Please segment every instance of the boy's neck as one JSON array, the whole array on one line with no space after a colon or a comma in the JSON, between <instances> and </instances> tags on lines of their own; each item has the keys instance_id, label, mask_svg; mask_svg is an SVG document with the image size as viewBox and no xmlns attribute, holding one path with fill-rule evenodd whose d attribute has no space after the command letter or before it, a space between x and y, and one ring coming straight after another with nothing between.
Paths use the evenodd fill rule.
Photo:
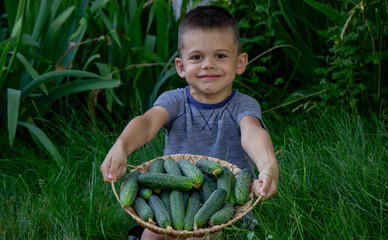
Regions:
<instances>
[{"instance_id":1,"label":"boy's neck","mask_svg":"<svg viewBox=\"0 0 388 240\"><path fill-rule=\"evenodd\" d=\"M222 102L226 100L232 93L232 89L229 89L229 91L223 95L217 94L210 95L210 94L205 96L196 92L194 88L190 87L189 88L189 92L193 99L200 103L207 104L217 104Z\"/></svg>"}]
</instances>

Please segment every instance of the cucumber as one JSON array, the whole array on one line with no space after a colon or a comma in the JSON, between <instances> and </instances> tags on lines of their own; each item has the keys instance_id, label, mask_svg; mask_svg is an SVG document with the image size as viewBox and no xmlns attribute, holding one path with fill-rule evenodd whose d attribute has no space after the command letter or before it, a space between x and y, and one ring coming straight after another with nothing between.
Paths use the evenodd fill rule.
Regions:
<instances>
[{"instance_id":1,"label":"cucumber","mask_svg":"<svg viewBox=\"0 0 388 240\"><path fill-rule=\"evenodd\" d=\"M168 159L164 161L164 168L167 173L168 174L175 175L179 175L181 176L182 174L178 165L175 161L171 159Z\"/></svg>"},{"instance_id":2,"label":"cucumber","mask_svg":"<svg viewBox=\"0 0 388 240\"><path fill-rule=\"evenodd\" d=\"M224 205L226 198L226 192L224 189L218 188L213 192L209 198L198 211L195 216L194 219L194 223L196 226L201 228L205 226L205 225L209 220L211 216L215 213Z\"/></svg>"},{"instance_id":3,"label":"cucumber","mask_svg":"<svg viewBox=\"0 0 388 240\"><path fill-rule=\"evenodd\" d=\"M164 159L160 158L158 158L154 160L151 164L149 168L149 172L154 173L164 173Z\"/></svg>"},{"instance_id":4,"label":"cucumber","mask_svg":"<svg viewBox=\"0 0 388 240\"><path fill-rule=\"evenodd\" d=\"M141 197L137 197L133 203L133 205L132 206L139 216L141 218L146 221L151 222L152 222L153 216L153 212L152 210L145 200Z\"/></svg>"},{"instance_id":5,"label":"cucumber","mask_svg":"<svg viewBox=\"0 0 388 240\"><path fill-rule=\"evenodd\" d=\"M148 199L148 203L154 214L154 216L157 222L160 227L165 228L172 225L172 221L171 220L170 215L167 211L165 206L161 200L157 195L153 195Z\"/></svg>"},{"instance_id":6,"label":"cucumber","mask_svg":"<svg viewBox=\"0 0 388 240\"><path fill-rule=\"evenodd\" d=\"M160 173L142 173L138 178L138 183L143 186L149 188L153 189L170 190L175 190L186 191L190 190L193 186L193 182L187 177L183 176L171 175Z\"/></svg>"},{"instance_id":7,"label":"cucumber","mask_svg":"<svg viewBox=\"0 0 388 240\"><path fill-rule=\"evenodd\" d=\"M233 205L229 203L225 203L223 207L218 211L212 215L210 219L210 223L212 226L221 224L226 222L233 217L234 213L234 209Z\"/></svg>"},{"instance_id":8,"label":"cucumber","mask_svg":"<svg viewBox=\"0 0 388 240\"><path fill-rule=\"evenodd\" d=\"M249 191L252 179L252 172L251 172L247 169L243 169L239 174L237 177L236 181L235 192L236 203L240 205L242 205L246 203L249 199Z\"/></svg>"},{"instance_id":9,"label":"cucumber","mask_svg":"<svg viewBox=\"0 0 388 240\"><path fill-rule=\"evenodd\" d=\"M186 212L188 205L190 196L189 192L183 191L185 192L182 192L184 202L184 206L185 212Z\"/></svg>"},{"instance_id":10,"label":"cucumber","mask_svg":"<svg viewBox=\"0 0 388 240\"><path fill-rule=\"evenodd\" d=\"M235 175L231 172L230 171L231 185L230 189L231 189L229 197L227 200L227 202L233 205L236 204L235 194L235 190L236 180Z\"/></svg>"},{"instance_id":11,"label":"cucumber","mask_svg":"<svg viewBox=\"0 0 388 240\"><path fill-rule=\"evenodd\" d=\"M217 181L215 176L206 174L204 174L204 180L206 180L210 182L216 190L217 187L217 183L216 181Z\"/></svg>"},{"instance_id":12,"label":"cucumber","mask_svg":"<svg viewBox=\"0 0 388 240\"><path fill-rule=\"evenodd\" d=\"M160 198L165 206L167 211L170 215L171 216L170 198L170 193L172 192L168 191L164 191L160 194Z\"/></svg>"},{"instance_id":13,"label":"cucumber","mask_svg":"<svg viewBox=\"0 0 388 240\"><path fill-rule=\"evenodd\" d=\"M184 201L183 196L181 192L176 190L172 190L170 196L170 207L172 223L174 228L180 230L183 228L184 224L185 216L185 212Z\"/></svg>"},{"instance_id":14,"label":"cucumber","mask_svg":"<svg viewBox=\"0 0 388 240\"><path fill-rule=\"evenodd\" d=\"M128 174L128 175L125 179L122 187L120 193L120 202L122 206L131 206L135 199L139 188L138 180L138 176L142 173L141 172L137 170Z\"/></svg>"},{"instance_id":15,"label":"cucumber","mask_svg":"<svg viewBox=\"0 0 388 240\"><path fill-rule=\"evenodd\" d=\"M216 189L208 180L204 180L204 181L201 186L200 190L200 194L203 201L206 202L206 201L215 190Z\"/></svg>"},{"instance_id":16,"label":"cucumber","mask_svg":"<svg viewBox=\"0 0 388 240\"><path fill-rule=\"evenodd\" d=\"M217 176L222 173L222 168L220 164L211 160L199 159L196 164L197 167L204 173L211 175Z\"/></svg>"},{"instance_id":17,"label":"cucumber","mask_svg":"<svg viewBox=\"0 0 388 240\"><path fill-rule=\"evenodd\" d=\"M140 186L139 193L139 194L144 200L148 200L148 199L152 194L152 190L148 188L146 188L142 186Z\"/></svg>"},{"instance_id":18,"label":"cucumber","mask_svg":"<svg viewBox=\"0 0 388 240\"><path fill-rule=\"evenodd\" d=\"M199 193L198 192L194 192L191 196L189 202L186 215L185 218L184 225L184 229L190 231L192 231L194 228L194 219L195 215L201 207L202 201Z\"/></svg>"},{"instance_id":19,"label":"cucumber","mask_svg":"<svg viewBox=\"0 0 388 240\"><path fill-rule=\"evenodd\" d=\"M229 169L225 166L223 166L222 169L222 173L218 176L217 181L217 188L221 188L225 190L227 194L227 196L226 200L228 200L230 195L231 187L231 181L230 174L232 174Z\"/></svg>"},{"instance_id":20,"label":"cucumber","mask_svg":"<svg viewBox=\"0 0 388 240\"><path fill-rule=\"evenodd\" d=\"M180 160L178 163L178 164L183 175L191 179L194 184L195 189L196 188L199 188L202 183L204 179L202 171L192 163L190 161L186 160Z\"/></svg>"}]
</instances>

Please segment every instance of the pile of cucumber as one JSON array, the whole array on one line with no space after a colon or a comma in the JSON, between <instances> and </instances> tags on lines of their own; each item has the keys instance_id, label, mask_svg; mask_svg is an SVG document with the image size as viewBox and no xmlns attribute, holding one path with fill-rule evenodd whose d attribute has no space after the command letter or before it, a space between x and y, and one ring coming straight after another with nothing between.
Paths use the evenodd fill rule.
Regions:
<instances>
[{"instance_id":1,"label":"pile of cucumber","mask_svg":"<svg viewBox=\"0 0 388 240\"><path fill-rule=\"evenodd\" d=\"M218 225L226 222L234 216L234 204L243 205L249 200L249 190L252 179L252 174L248 169L243 169L236 178L232 172L226 167L214 161L203 159L199 159L195 165L190 161L186 160L180 160L177 162L171 159L156 158L149 167L149 172L143 173L137 170L131 172L124 180L120 194L120 202L123 207L131 206L143 220L150 222L154 222L154 218L161 228L171 227L177 230L186 230L191 231L195 229Z\"/></svg>"}]
</instances>

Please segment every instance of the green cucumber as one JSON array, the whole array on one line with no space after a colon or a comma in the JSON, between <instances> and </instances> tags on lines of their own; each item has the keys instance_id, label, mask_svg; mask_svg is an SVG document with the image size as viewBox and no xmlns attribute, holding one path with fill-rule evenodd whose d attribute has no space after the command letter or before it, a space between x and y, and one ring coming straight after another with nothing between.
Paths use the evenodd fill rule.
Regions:
<instances>
[{"instance_id":1,"label":"green cucumber","mask_svg":"<svg viewBox=\"0 0 388 240\"><path fill-rule=\"evenodd\" d=\"M143 186L149 188L153 189L170 190L175 190L186 191L190 190L193 186L193 183L188 177L175 175L171 175L160 173L142 173L138 178L138 183Z\"/></svg>"},{"instance_id":2,"label":"green cucumber","mask_svg":"<svg viewBox=\"0 0 388 240\"><path fill-rule=\"evenodd\" d=\"M148 188L146 188L142 186L140 186L139 193L139 194L144 200L148 200L148 199L152 194L152 190Z\"/></svg>"},{"instance_id":3,"label":"green cucumber","mask_svg":"<svg viewBox=\"0 0 388 240\"><path fill-rule=\"evenodd\" d=\"M178 165L175 161L171 159L168 159L164 161L164 168L167 173L168 174L175 175L179 175L181 176L182 174Z\"/></svg>"},{"instance_id":4,"label":"green cucumber","mask_svg":"<svg viewBox=\"0 0 388 240\"><path fill-rule=\"evenodd\" d=\"M148 199L148 203L154 214L154 216L157 222L160 227L165 228L169 226L172 226L172 223L170 215L167 211L165 206L159 197L155 195L153 195Z\"/></svg>"},{"instance_id":5,"label":"green cucumber","mask_svg":"<svg viewBox=\"0 0 388 240\"><path fill-rule=\"evenodd\" d=\"M139 188L138 180L138 176L142 173L140 171L136 170L137 171L133 171L130 173L128 175L125 179L120 192L120 197L119 197L121 205L124 206L131 206L135 199Z\"/></svg>"},{"instance_id":6,"label":"green cucumber","mask_svg":"<svg viewBox=\"0 0 388 240\"><path fill-rule=\"evenodd\" d=\"M224 189L218 188L213 192L209 198L198 211L195 216L194 219L194 224L199 227L201 228L205 226L205 225L209 220L211 216L215 213L224 205L226 198L226 192Z\"/></svg>"},{"instance_id":7,"label":"green cucumber","mask_svg":"<svg viewBox=\"0 0 388 240\"><path fill-rule=\"evenodd\" d=\"M222 168L220 164L210 160L200 159L196 162L196 166L204 173L211 175L217 176L222 173Z\"/></svg>"},{"instance_id":8,"label":"green cucumber","mask_svg":"<svg viewBox=\"0 0 388 240\"><path fill-rule=\"evenodd\" d=\"M184 224L185 216L185 212L184 201L183 196L181 192L176 190L172 190L170 194L170 207L172 223L174 228L180 230L183 228Z\"/></svg>"},{"instance_id":9,"label":"green cucumber","mask_svg":"<svg viewBox=\"0 0 388 240\"><path fill-rule=\"evenodd\" d=\"M212 215L210 219L210 223L212 226L221 224L226 222L233 217L234 213L234 209L233 205L229 203L225 203L223 207L218 211Z\"/></svg>"},{"instance_id":10,"label":"green cucumber","mask_svg":"<svg viewBox=\"0 0 388 240\"><path fill-rule=\"evenodd\" d=\"M206 180L210 182L216 190L217 187L217 183L216 181L217 181L215 176L206 174L204 174L204 180Z\"/></svg>"},{"instance_id":11,"label":"green cucumber","mask_svg":"<svg viewBox=\"0 0 388 240\"><path fill-rule=\"evenodd\" d=\"M178 163L178 164L183 175L191 179L194 184L195 189L196 188L199 188L202 183L204 179L202 171L191 162L187 160L180 160Z\"/></svg>"},{"instance_id":12,"label":"green cucumber","mask_svg":"<svg viewBox=\"0 0 388 240\"><path fill-rule=\"evenodd\" d=\"M235 175L231 172L230 171L231 185L230 189L231 189L229 197L227 200L227 202L233 205L236 204L235 191L236 180Z\"/></svg>"},{"instance_id":13,"label":"green cucumber","mask_svg":"<svg viewBox=\"0 0 388 240\"><path fill-rule=\"evenodd\" d=\"M246 203L249 199L249 191L253 175L252 176L252 172L247 169L243 169L239 174L236 179L235 192L236 203L240 205L242 205Z\"/></svg>"},{"instance_id":14,"label":"green cucumber","mask_svg":"<svg viewBox=\"0 0 388 240\"><path fill-rule=\"evenodd\" d=\"M164 159L160 158L158 158L154 160L151 164L149 168L149 172L154 173L164 173Z\"/></svg>"},{"instance_id":15,"label":"green cucumber","mask_svg":"<svg viewBox=\"0 0 388 240\"><path fill-rule=\"evenodd\" d=\"M139 217L148 222L152 222L153 216L153 212L152 210L145 200L141 197L137 197L133 203L132 206L136 212L139 216Z\"/></svg>"},{"instance_id":16,"label":"green cucumber","mask_svg":"<svg viewBox=\"0 0 388 240\"><path fill-rule=\"evenodd\" d=\"M204 181L201 186L200 190L200 194L203 201L206 202L206 201L215 190L216 189L208 180L204 180Z\"/></svg>"},{"instance_id":17,"label":"green cucumber","mask_svg":"<svg viewBox=\"0 0 388 240\"><path fill-rule=\"evenodd\" d=\"M168 191L164 191L160 194L160 198L165 206L167 211L170 215L171 216L170 198L170 193L172 192Z\"/></svg>"},{"instance_id":18,"label":"green cucumber","mask_svg":"<svg viewBox=\"0 0 388 240\"><path fill-rule=\"evenodd\" d=\"M188 205L190 196L189 192L185 191L183 192L182 192L184 203L184 208L186 212Z\"/></svg>"},{"instance_id":19,"label":"green cucumber","mask_svg":"<svg viewBox=\"0 0 388 240\"><path fill-rule=\"evenodd\" d=\"M186 215L185 217L184 228L185 230L192 231L194 228L194 218L196 214L201 207L202 202L200 194L198 192L194 192L191 196L189 202Z\"/></svg>"},{"instance_id":20,"label":"green cucumber","mask_svg":"<svg viewBox=\"0 0 388 240\"><path fill-rule=\"evenodd\" d=\"M229 169L225 166L223 166L222 169L222 173L218 176L217 181L217 188L221 188L225 190L227 194L227 196L226 200L228 200L230 195L231 189L231 180L230 175L231 173Z\"/></svg>"}]
</instances>

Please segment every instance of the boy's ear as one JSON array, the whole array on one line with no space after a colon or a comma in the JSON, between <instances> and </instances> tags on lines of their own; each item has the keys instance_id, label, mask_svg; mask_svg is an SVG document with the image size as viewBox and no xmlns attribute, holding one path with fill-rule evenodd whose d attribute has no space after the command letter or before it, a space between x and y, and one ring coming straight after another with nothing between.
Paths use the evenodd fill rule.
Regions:
<instances>
[{"instance_id":1,"label":"boy's ear","mask_svg":"<svg viewBox=\"0 0 388 240\"><path fill-rule=\"evenodd\" d=\"M185 72L183 62L181 58L175 58L175 66L178 74L181 78L185 78Z\"/></svg>"},{"instance_id":2,"label":"boy's ear","mask_svg":"<svg viewBox=\"0 0 388 240\"><path fill-rule=\"evenodd\" d=\"M237 61L236 72L239 76L241 74L245 71L247 64L248 66L248 54L246 53L241 53L238 57Z\"/></svg>"}]
</instances>

